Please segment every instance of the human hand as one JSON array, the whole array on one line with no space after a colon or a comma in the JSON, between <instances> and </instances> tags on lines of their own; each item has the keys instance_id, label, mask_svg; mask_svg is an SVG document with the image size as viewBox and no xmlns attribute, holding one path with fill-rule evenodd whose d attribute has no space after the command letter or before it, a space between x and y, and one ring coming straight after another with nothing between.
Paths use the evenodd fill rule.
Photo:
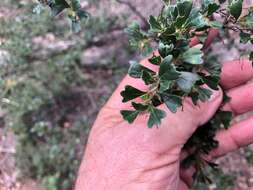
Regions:
<instances>
[{"instance_id":1,"label":"human hand","mask_svg":"<svg viewBox=\"0 0 253 190\"><path fill-rule=\"evenodd\" d=\"M100 112L91 132L87 146L84 159L81 166L76 186L76 190L102 189L111 190L136 190L162 189L171 190L185 190L189 189L193 181L192 177L195 170L194 167L185 170L180 167L180 160L188 154L181 149L197 128L205 123L210 119L220 106L222 99L222 91L213 91L212 97L208 102L199 104L199 106L194 106L189 99L185 99L183 105L184 109L174 114L169 111L163 104L159 108L167 112L167 116L158 128L148 129L146 125L148 117L144 114L138 117L134 123L130 125L123 120L119 110L131 108L131 104L123 103L120 93L126 85L131 85L141 90L148 89L141 80L131 78L126 76L115 91L110 99ZM222 71L221 85L232 99L223 109L234 113L234 116L247 112L253 109L253 84L247 83L253 76L252 64L249 60L243 59L243 60L224 63ZM233 125L229 130L220 130L215 138L220 142L219 147L210 153L209 159L218 157L248 144L253 143L253 117ZM149 64L147 60L143 60L142 64L151 69L156 70L155 66Z\"/></svg>"}]
</instances>

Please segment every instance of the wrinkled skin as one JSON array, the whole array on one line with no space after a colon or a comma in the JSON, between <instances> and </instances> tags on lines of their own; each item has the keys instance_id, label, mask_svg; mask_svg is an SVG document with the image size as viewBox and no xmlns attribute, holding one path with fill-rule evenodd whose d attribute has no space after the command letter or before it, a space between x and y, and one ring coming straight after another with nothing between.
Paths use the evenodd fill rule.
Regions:
<instances>
[{"instance_id":1,"label":"wrinkled skin","mask_svg":"<svg viewBox=\"0 0 253 190\"><path fill-rule=\"evenodd\" d=\"M222 91L213 91L213 95L209 101L205 103L201 103L195 107L189 99L185 99L183 105L184 111L180 110L175 114L171 113L163 104L159 108L167 112L167 117L162 120L161 126L150 129L147 128L147 115L144 114L138 117L134 123L130 125L122 119L120 112L123 109L131 109L131 103L123 104L120 94L126 84L131 85L141 90L148 89L141 80L131 78L126 76L115 91L112 96L106 104L101 110L92 128L83 160L80 169L75 190L120 190L187 190L191 187L195 170L194 165L185 171L180 166L180 160L187 156L187 152L181 149L198 127L207 122L213 115L220 106L222 101ZM252 63L246 59L238 61L227 62L223 64L221 84L228 94L232 99L230 103L226 104L222 109L234 112L234 116L253 110L253 84L246 82L253 78L253 74ZM206 158L210 160L221 156L253 142L253 117L234 124L227 130L223 130L219 131L216 137L220 144L218 148L211 152ZM217 31L211 30L205 46L207 46L217 34ZM142 64L154 70L157 70L156 66L150 65L147 60L143 60ZM192 39L192 45L196 44L198 40Z\"/></svg>"}]
</instances>

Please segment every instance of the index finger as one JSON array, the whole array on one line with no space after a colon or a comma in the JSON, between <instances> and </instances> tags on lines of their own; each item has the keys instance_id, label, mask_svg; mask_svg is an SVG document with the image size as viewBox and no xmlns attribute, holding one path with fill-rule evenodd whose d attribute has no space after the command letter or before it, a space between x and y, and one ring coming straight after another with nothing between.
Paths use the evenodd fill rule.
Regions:
<instances>
[{"instance_id":1,"label":"index finger","mask_svg":"<svg viewBox=\"0 0 253 190\"><path fill-rule=\"evenodd\" d=\"M242 59L234 61L229 61L224 63L222 68L221 79L220 83L224 89L228 89L233 88L240 85L245 83L253 78L253 70L252 61L249 60L244 58L245 59Z\"/></svg>"},{"instance_id":2,"label":"index finger","mask_svg":"<svg viewBox=\"0 0 253 190\"><path fill-rule=\"evenodd\" d=\"M241 147L248 145L252 143L253 143L253 117L252 117L233 125L233 126L226 130L220 130L216 136L216 140L220 141L219 142L219 147L211 152L210 155L213 158L222 156L228 153L238 149Z\"/></svg>"}]
</instances>

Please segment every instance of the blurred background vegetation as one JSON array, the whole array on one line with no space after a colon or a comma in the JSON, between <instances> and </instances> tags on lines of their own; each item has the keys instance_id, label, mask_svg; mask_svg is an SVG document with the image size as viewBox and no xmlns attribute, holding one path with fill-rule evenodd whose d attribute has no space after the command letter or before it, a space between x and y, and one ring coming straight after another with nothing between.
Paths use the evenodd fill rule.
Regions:
<instances>
[{"instance_id":1,"label":"blurred background vegetation","mask_svg":"<svg viewBox=\"0 0 253 190\"><path fill-rule=\"evenodd\" d=\"M92 16L88 23L82 23L83 31L77 34L71 33L68 20L61 15L53 20L48 9L43 9L40 14L36 14L32 11L36 5L36 1L28 0L1 0L0 5L0 133L0 190L18 190L70 190L73 186L80 160L83 153L89 129L99 109L110 95L117 84L126 73L129 60L140 59L134 50L129 47L127 38L122 30L133 20L139 20L142 24L143 28L147 27L144 17L159 10L161 5L159 0L152 2L146 7L145 1L98 0L82 1L82 6L89 10ZM199 190L210 189L228 190L233 189L253 189L253 177L252 170L253 157L250 149L248 148L220 161L221 163L232 162L224 166L224 171L214 171L212 177L215 183L208 186L198 185L194 188ZM240 170L233 170L234 164L231 160L238 160ZM246 159L241 155L246 152ZM133 10L132 4L138 8ZM241 188L240 182L246 187ZM244 181L240 181L242 177Z\"/></svg>"}]
</instances>

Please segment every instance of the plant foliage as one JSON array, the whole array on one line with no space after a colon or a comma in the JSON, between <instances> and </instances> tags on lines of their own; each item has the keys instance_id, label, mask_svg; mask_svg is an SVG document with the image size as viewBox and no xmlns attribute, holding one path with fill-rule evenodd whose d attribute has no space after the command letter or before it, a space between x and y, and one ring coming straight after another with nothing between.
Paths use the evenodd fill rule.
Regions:
<instances>
[{"instance_id":1,"label":"plant foliage","mask_svg":"<svg viewBox=\"0 0 253 190\"><path fill-rule=\"evenodd\" d=\"M240 33L240 41L243 43L249 43L253 44L253 8L249 8L246 14L242 15L243 0L234 0L222 5L225 1L218 3L212 0L203 0L200 5L194 4L193 0L177 0L174 5L169 1L164 1L164 6L158 16L150 16L148 21L150 26L149 31L143 31L138 23L134 22L126 31L130 38L131 45L138 48L146 54L158 49L148 61L158 67L158 72L152 71L144 67L135 61L131 62L128 74L132 77L142 79L149 88L148 90L142 91L131 86L126 86L122 92L123 102L132 101L132 110L125 110L121 111L123 117L127 122L132 123L141 114L148 114L149 118L146 125L150 128L155 126L159 126L166 114L164 111L156 107L164 103L170 111L174 113L182 107L185 98L191 98L192 102L197 106L198 103L208 101L212 94L210 89L217 90L219 86L221 67L217 62L211 62L205 63L205 58L203 52L203 46L209 30L213 28L221 30L231 30ZM217 148L218 142L214 139L216 131L221 128L228 128L232 118L232 113L220 110L214 116L204 127L200 127L189 140L186 144L184 148L193 150L193 154L183 162L185 166L193 162L199 166L197 176L198 180L205 182L210 181L204 171L205 165L214 166L214 164L201 159L201 154L208 154L212 149ZM199 38L200 44L192 47L190 44L192 38ZM142 98L142 103L134 103L135 98ZM215 19L214 13L220 15L221 19ZM158 45L153 49L151 48L153 43ZM250 59L253 60L253 53L250 53ZM224 98L224 103L230 99ZM227 97L225 93L223 97Z\"/></svg>"},{"instance_id":2,"label":"plant foliage","mask_svg":"<svg viewBox=\"0 0 253 190\"><path fill-rule=\"evenodd\" d=\"M56 16L63 12L65 10L69 11L68 12L68 17L71 21L71 25L72 31L76 33L80 31L81 29L80 21L83 20L87 20L89 17L89 13L86 11L82 9L81 5L80 0L37 0L41 3L35 7L34 10L36 13L40 13L40 12L42 8L41 6L44 5L48 6L51 10L52 16Z\"/></svg>"}]
</instances>

